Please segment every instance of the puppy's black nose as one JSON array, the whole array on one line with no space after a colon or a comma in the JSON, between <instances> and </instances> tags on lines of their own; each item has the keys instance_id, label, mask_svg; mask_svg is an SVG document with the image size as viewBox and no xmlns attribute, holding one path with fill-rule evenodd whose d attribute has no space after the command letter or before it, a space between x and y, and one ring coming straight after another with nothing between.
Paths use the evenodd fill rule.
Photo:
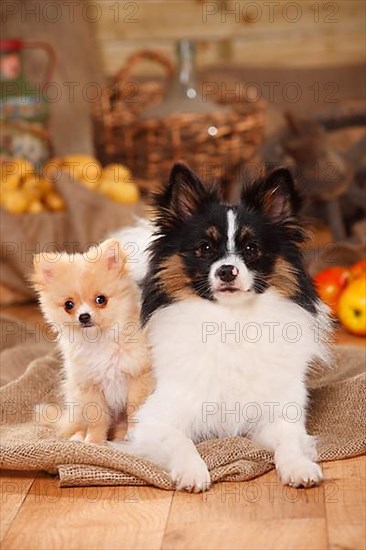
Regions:
<instances>
[{"instance_id":1,"label":"puppy's black nose","mask_svg":"<svg viewBox=\"0 0 366 550\"><path fill-rule=\"evenodd\" d=\"M89 323L91 319L91 315L88 313L84 313L79 315L79 322L82 324L87 324Z\"/></svg>"},{"instance_id":2,"label":"puppy's black nose","mask_svg":"<svg viewBox=\"0 0 366 550\"><path fill-rule=\"evenodd\" d=\"M216 275L224 282L232 282L236 278L238 274L238 270L235 266L231 265L223 265L217 270Z\"/></svg>"}]
</instances>

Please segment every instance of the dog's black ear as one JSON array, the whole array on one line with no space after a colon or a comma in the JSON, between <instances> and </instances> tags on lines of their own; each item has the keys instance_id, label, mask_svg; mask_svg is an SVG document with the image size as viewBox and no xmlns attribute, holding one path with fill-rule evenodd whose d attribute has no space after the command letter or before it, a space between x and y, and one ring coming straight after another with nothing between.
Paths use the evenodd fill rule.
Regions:
<instances>
[{"instance_id":1,"label":"dog's black ear","mask_svg":"<svg viewBox=\"0 0 366 550\"><path fill-rule=\"evenodd\" d=\"M198 176L183 163L176 163L173 167L170 174L168 185L161 199L160 203L174 215L184 219L189 217L198 209L200 204L207 198L207 192Z\"/></svg>"},{"instance_id":2,"label":"dog's black ear","mask_svg":"<svg viewBox=\"0 0 366 550\"><path fill-rule=\"evenodd\" d=\"M297 189L291 172L286 168L278 168L266 177L247 186L243 189L241 198L243 203L250 207L260 211L269 218L274 221L283 221L297 215L302 205L302 199Z\"/></svg>"}]
</instances>

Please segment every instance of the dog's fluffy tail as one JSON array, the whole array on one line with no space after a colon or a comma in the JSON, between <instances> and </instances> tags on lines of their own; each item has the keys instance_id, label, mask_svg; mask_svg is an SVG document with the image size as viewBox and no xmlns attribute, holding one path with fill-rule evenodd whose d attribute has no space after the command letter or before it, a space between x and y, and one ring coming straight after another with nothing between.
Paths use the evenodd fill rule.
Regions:
<instances>
[{"instance_id":1,"label":"dog's fluffy tail","mask_svg":"<svg viewBox=\"0 0 366 550\"><path fill-rule=\"evenodd\" d=\"M139 218L138 217L135 226L124 228L108 236L110 237L117 238L121 243L123 249L127 256L128 267L132 276L137 283L141 284L147 272L149 259L148 247L153 238L153 226L149 221Z\"/></svg>"}]
</instances>

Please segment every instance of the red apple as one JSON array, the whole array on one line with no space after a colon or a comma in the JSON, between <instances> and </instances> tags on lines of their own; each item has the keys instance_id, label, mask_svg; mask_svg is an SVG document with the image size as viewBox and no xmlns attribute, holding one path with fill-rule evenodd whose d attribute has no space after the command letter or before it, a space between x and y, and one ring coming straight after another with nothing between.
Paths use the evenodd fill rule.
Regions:
<instances>
[{"instance_id":1,"label":"red apple","mask_svg":"<svg viewBox=\"0 0 366 550\"><path fill-rule=\"evenodd\" d=\"M337 308L338 300L343 290L350 280L350 273L347 268L340 266L328 268L318 273L314 278L316 288L320 297L331 309L335 315L337 312Z\"/></svg>"}]
</instances>

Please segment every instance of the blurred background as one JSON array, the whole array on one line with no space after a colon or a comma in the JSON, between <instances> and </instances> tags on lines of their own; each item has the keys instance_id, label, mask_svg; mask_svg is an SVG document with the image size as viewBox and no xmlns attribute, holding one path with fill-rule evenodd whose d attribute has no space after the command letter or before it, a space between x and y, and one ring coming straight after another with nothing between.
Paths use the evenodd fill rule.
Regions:
<instances>
[{"instance_id":1,"label":"blurred background","mask_svg":"<svg viewBox=\"0 0 366 550\"><path fill-rule=\"evenodd\" d=\"M364 279L352 293L349 286L365 274L365 210L366 204L365 115L365 4L358 0L318 1L237 1L173 0L48 2L4 0L1 4L1 153L2 305L29 301L35 297L26 282L34 252L52 248L84 250L91 243L101 241L109 232L132 221L135 213L149 215L148 200L150 192L164 185L173 161L184 160L206 181L217 180L227 201L235 201L241 184L278 165L289 165L309 201L304 213L311 222L315 237L306 250L306 261L321 290L338 317L340 295L347 290L352 296L340 317L353 335L366 333L366 292Z\"/></svg>"}]
</instances>

